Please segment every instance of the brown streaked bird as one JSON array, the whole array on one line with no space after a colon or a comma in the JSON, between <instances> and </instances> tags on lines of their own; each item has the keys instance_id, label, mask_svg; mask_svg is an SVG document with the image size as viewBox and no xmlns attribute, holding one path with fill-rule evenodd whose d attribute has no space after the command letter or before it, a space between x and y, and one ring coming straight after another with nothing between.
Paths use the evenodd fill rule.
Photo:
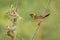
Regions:
<instances>
[{"instance_id":1,"label":"brown streaked bird","mask_svg":"<svg viewBox=\"0 0 60 40\"><path fill-rule=\"evenodd\" d=\"M44 20L44 19L50 15L51 14L47 14L44 16L34 13L31 13L30 15L33 19L37 20L39 26L40 24L40 22Z\"/></svg>"}]
</instances>

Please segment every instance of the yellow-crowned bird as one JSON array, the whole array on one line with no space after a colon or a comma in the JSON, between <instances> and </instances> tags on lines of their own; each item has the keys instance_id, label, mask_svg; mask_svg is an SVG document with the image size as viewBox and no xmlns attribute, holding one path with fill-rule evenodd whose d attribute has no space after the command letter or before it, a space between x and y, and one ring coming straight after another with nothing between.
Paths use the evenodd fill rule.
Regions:
<instances>
[{"instance_id":1,"label":"yellow-crowned bird","mask_svg":"<svg viewBox=\"0 0 60 40\"><path fill-rule=\"evenodd\" d=\"M50 15L51 14L47 14L44 16L34 13L31 13L30 16L34 19L38 21L38 25L40 25L40 22L44 20L44 19Z\"/></svg>"}]
</instances>

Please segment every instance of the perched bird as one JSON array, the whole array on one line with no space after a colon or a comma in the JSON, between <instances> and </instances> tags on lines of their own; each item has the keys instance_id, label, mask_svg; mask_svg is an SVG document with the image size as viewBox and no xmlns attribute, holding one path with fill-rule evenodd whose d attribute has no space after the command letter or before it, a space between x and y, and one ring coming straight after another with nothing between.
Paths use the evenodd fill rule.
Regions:
<instances>
[{"instance_id":1,"label":"perched bird","mask_svg":"<svg viewBox=\"0 0 60 40\"><path fill-rule=\"evenodd\" d=\"M34 13L31 13L30 16L34 19L38 21L38 25L40 25L40 22L44 20L44 19L50 15L51 14L47 14L44 16Z\"/></svg>"}]
</instances>

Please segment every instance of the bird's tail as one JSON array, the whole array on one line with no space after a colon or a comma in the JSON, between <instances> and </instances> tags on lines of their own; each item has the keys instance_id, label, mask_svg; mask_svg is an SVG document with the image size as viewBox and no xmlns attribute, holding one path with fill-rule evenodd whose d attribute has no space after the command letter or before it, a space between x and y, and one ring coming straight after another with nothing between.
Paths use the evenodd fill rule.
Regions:
<instances>
[{"instance_id":1,"label":"bird's tail","mask_svg":"<svg viewBox=\"0 0 60 40\"><path fill-rule=\"evenodd\" d=\"M51 14L48 14L44 16L44 18L49 16Z\"/></svg>"}]
</instances>

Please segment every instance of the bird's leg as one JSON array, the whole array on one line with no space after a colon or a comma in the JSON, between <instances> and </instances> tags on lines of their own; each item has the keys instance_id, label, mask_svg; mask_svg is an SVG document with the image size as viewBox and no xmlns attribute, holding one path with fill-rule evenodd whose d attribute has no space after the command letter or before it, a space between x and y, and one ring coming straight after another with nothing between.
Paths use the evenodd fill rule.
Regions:
<instances>
[{"instance_id":1,"label":"bird's leg","mask_svg":"<svg viewBox=\"0 0 60 40\"><path fill-rule=\"evenodd\" d=\"M40 23L43 21L39 20L38 20L38 26L40 26Z\"/></svg>"}]
</instances>

